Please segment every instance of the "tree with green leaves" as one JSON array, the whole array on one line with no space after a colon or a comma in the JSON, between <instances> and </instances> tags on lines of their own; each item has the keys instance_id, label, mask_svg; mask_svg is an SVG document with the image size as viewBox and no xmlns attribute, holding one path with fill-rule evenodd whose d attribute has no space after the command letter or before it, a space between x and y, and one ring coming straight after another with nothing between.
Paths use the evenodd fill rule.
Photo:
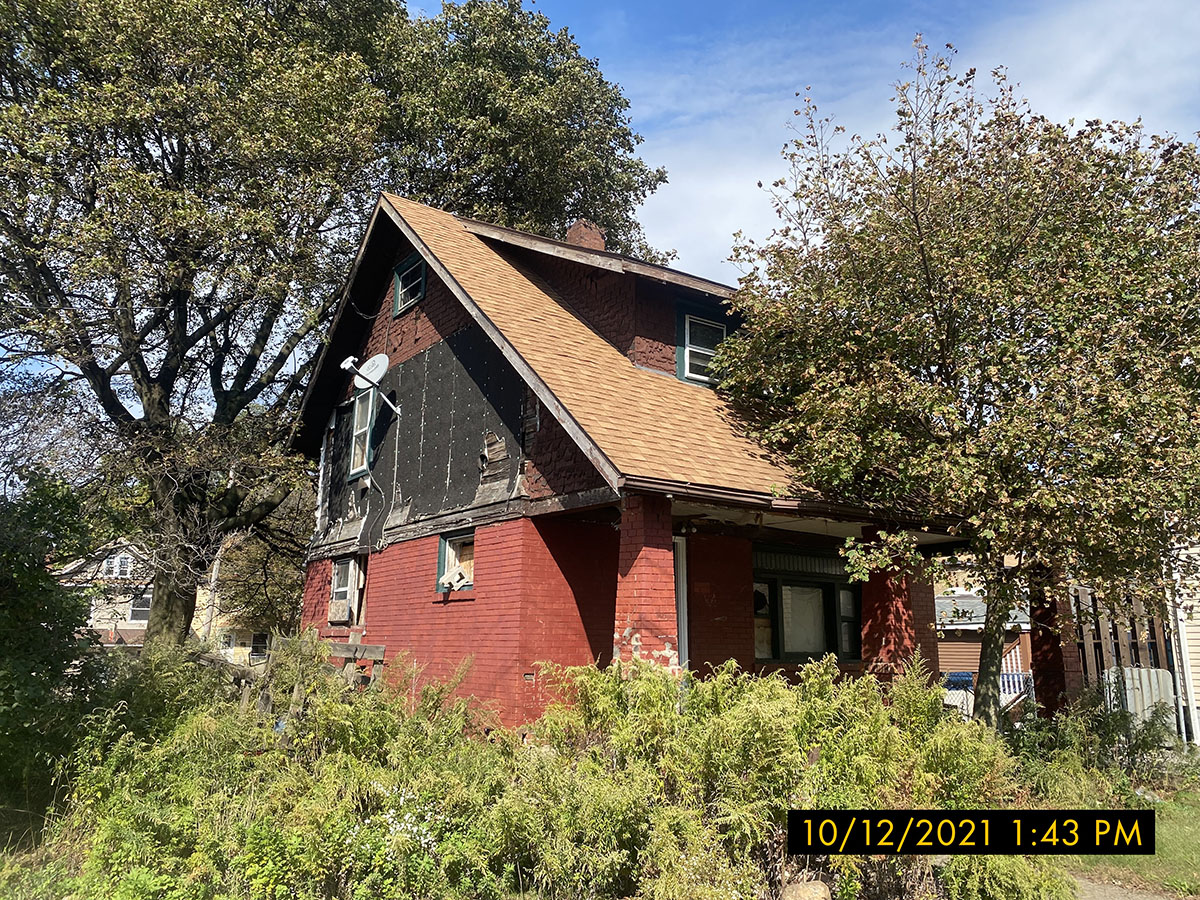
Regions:
<instances>
[{"instance_id":1,"label":"tree with green leaves","mask_svg":"<svg viewBox=\"0 0 1200 900\"><path fill-rule=\"evenodd\" d=\"M944 522L961 543L957 563L988 600L975 711L985 721L997 721L1004 629L1013 608L1031 595L1060 603L1072 585L1089 585L1104 605L1128 618L1135 600L1157 609L1170 588L1169 571L1193 564L1177 553L1181 536L1196 533L1200 480L1200 157L1194 144L1145 134L1139 123L1058 124L1034 113L999 69L988 97L977 91L973 70L956 77L947 58L933 55L919 42L910 78L897 85L895 133L870 139L846 136L806 98L797 138L785 150L790 172L772 188L781 227L763 244L741 240L734 254L748 269L734 304L746 323L718 354L722 386L759 439L795 466L801 482L884 513L898 510ZM911 536L889 528L877 540L851 542L851 568L920 565Z\"/></svg>"},{"instance_id":2,"label":"tree with green leaves","mask_svg":"<svg viewBox=\"0 0 1200 900\"><path fill-rule=\"evenodd\" d=\"M34 825L50 798L56 760L69 747L80 716L86 711L98 646L93 634L88 630L89 596L61 586L51 571L51 564L65 562L83 551L87 540L86 514L69 485L36 471L22 473L23 486L12 496L0 495L0 757L5 761L0 770L0 824Z\"/></svg>"},{"instance_id":3,"label":"tree with green leaves","mask_svg":"<svg viewBox=\"0 0 1200 900\"><path fill-rule=\"evenodd\" d=\"M71 435L94 443L108 483L144 497L142 521L158 566L146 639L179 643L189 631L197 586L226 537L262 522L307 475L286 450L301 389L375 198L385 188L462 213L560 236L578 215L605 226L611 247L648 252L633 211L666 177L637 158L625 99L569 37L514 0L467 0L414 20L396 0L308 1L281 4L238 0L13 0L0 14L0 345L5 376L40 380Z\"/></svg>"}]
</instances>

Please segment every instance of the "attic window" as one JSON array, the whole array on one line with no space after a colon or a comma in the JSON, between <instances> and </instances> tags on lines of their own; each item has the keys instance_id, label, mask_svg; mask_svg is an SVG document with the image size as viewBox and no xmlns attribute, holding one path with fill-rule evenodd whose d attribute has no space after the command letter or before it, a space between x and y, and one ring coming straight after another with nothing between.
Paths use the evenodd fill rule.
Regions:
<instances>
[{"instance_id":1,"label":"attic window","mask_svg":"<svg viewBox=\"0 0 1200 900\"><path fill-rule=\"evenodd\" d=\"M440 592L460 591L473 588L475 548L474 532L442 538L437 586Z\"/></svg>"},{"instance_id":2,"label":"attic window","mask_svg":"<svg viewBox=\"0 0 1200 900\"><path fill-rule=\"evenodd\" d=\"M132 558L128 555L122 554L108 557L104 561L102 571L103 577L116 578L130 578L132 574Z\"/></svg>"},{"instance_id":3,"label":"attic window","mask_svg":"<svg viewBox=\"0 0 1200 900\"><path fill-rule=\"evenodd\" d=\"M727 334L723 324L688 315L685 318L683 357L685 379L708 383L713 383L714 379L709 375L709 368L717 347Z\"/></svg>"},{"instance_id":4,"label":"attic window","mask_svg":"<svg viewBox=\"0 0 1200 900\"><path fill-rule=\"evenodd\" d=\"M426 281L426 271L425 262L419 254L413 253L396 267L394 275L394 291L393 316L398 315L422 299L425 295Z\"/></svg>"},{"instance_id":5,"label":"attic window","mask_svg":"<svg viewBox=\"0 0 1200 900\"><path fill-rule=\"evenodd\" d=\"M369 467L369 439L372 421L374 391L369 389L360 392L355 397L353 403L352 442L349 475L352 479L367 472Z\"/></svg>"}]
</instances>

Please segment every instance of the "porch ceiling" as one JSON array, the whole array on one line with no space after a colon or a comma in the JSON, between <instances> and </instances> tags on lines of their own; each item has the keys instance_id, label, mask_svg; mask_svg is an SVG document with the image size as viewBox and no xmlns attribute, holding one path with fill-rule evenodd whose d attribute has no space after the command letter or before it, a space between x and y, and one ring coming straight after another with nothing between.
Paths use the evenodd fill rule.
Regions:
<instances>
[{"instance_id":1,"label":"porch ceiling","mask_svg":"<svg viewBox=\"0 0 1200 900\"><path fill-rule=\"evenodd\" d=\"M830 518L794 515L772 511L761 511L745 508L717 506L675 499L672 503L672 517L679 519L691 519L743 528L765 528L791 532L843 538L849 537L862 538L864 528L879 527L877 523L834 519ZM951 535L923 530L914 530L919 544L928 545L954 542L958 539Z\"/></svg>"}]
</instances>

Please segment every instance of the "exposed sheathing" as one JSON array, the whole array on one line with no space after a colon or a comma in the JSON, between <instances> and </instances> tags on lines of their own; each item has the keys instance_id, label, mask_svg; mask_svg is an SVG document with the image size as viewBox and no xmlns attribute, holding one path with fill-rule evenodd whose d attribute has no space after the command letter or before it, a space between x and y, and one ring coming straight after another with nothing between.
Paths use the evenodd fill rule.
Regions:
<instances>
[{"instance_id":1,"label":"exposed sheathing","mask_svg":"<svg viewBox=\"0 0 1200 900\"><path fill-rule=\"evenodd\" d=\"M339 408L328 455L331 534L345 538L347 523L359 522L360 548L378 547L386 526L403 524L442 513L503 500L512 493L519 473L518 456L508 449L520 447L524 385L493 344L474 325L460 330L389 369L381 380L382 391L399 409L399 415L380 402L371 433L371 479L349 481L349 455L353 408L347 403Z\"/></svg>"}]
</instances>

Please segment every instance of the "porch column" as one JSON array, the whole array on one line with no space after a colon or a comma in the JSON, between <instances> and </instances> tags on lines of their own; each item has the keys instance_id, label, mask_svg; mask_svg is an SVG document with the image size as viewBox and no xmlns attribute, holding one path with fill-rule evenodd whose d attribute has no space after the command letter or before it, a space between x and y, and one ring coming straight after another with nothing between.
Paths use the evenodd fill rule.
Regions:
<instances>
[{"instance_id":1,"label":"porch column","mask_svg":"<svg viewBox=\"0 0 1200 900\"><path fill-rule=\"evenodd\" d=\"M1052 716L1062 709L1068 700L1078 695L1083 686L1082 665L1075 645L1074 620L1069 599L1056 600L1043 591L1032 593L1030 598L1031 642L1031 664L1035 697L1040 708L1038 713L1046 718Z\"/></svg>"},{"instance_id":2,"label":"porch column","mask_svg":"<svg viewBox=\"0 0 1200 900\"><path fill-rule=\"evenodd\" d=\"M934 625L932 585L895 572L874 572L862 588L862 655L865 673L874 675L882 681L889 681L903 670L903 666L915 653L919 646L934 679L939 676L939 663Z\"/></svg>"},{"instance_id":3,"label":"porch column","mask_svg":"<svg viewBox=\"0 0 1200 900\"><path fill-rule=\"evenodd\" d=\"M672 537L671 502L666 496L631 494L625 498L621 516L616 599L615 603L613 660L643 659L659 662L676 670L680 664L675 592L674 559Z\"/></svg>"}]
</instances>

